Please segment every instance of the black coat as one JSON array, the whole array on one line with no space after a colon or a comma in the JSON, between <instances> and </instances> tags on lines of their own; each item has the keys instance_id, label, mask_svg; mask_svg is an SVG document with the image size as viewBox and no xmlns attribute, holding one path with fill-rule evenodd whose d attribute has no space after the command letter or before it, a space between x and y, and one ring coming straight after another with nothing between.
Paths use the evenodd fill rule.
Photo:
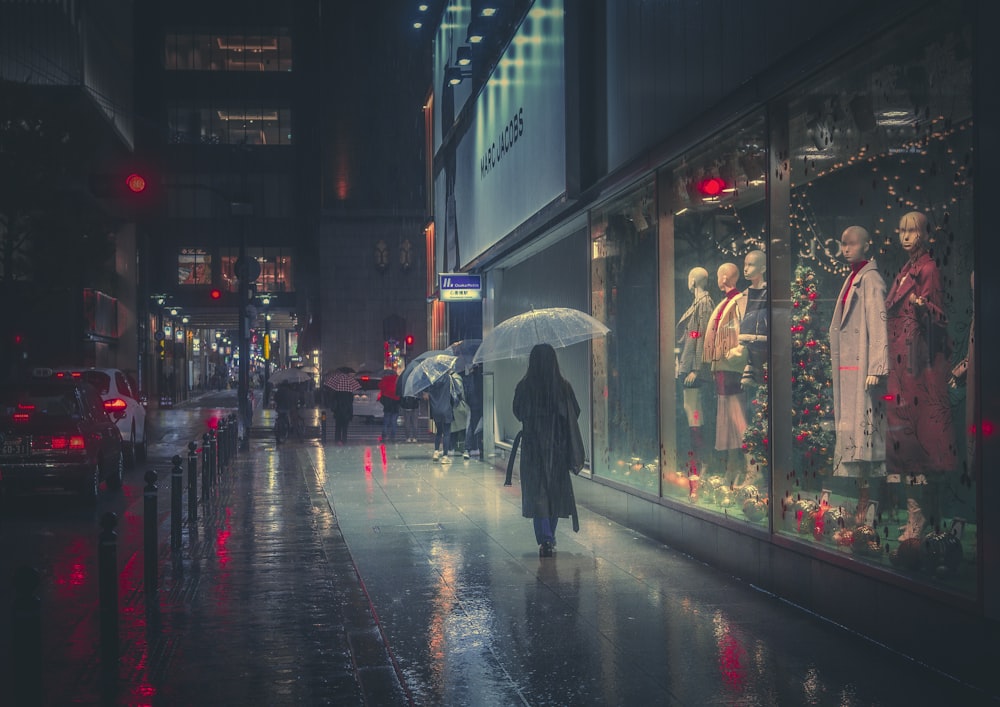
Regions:
<instances>
[{"instance_id":1,"label":"black coat","mask_svg":"<svg viewBox=\"0 0 1000 707\"><path fill-rule=\"evenodd\" d=\"M522 491L522 515L527 518L548 517L573 517L574 531L578 530L577 512L571 480L571 472L578 472L582 465L583 451L578 424L580 409L571 386L564 380L561 389L561 399L542 405L534 404L523 380L516 386L513 403L513 413L522 424L520 448L521 457L520 476Z\"/></svg>"}]
</instances>

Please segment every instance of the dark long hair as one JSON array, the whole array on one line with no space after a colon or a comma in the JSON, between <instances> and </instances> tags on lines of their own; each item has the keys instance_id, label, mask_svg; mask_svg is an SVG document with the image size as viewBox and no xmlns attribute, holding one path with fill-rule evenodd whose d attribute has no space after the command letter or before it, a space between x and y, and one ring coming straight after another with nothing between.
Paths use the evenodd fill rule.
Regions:
<instances>
[{"instance_id":1,"label":"dark long hair","mask_svg":"<svg viewBox=\"0 0 1000 707\"><path fill-rule=\"evenodd\" d=\"M563 399L565 382L561 374L556 353L552 346L545 343L541 343L534 346L530 353L528 367L522 381L530 398L532 408L536 410L558 410Z\"/></svg>"}]
</instances>

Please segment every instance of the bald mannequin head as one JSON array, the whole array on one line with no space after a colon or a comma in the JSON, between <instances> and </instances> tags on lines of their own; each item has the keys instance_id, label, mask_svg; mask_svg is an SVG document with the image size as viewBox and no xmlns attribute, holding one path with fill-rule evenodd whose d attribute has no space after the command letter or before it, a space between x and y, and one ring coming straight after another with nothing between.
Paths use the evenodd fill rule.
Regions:
<instances>
[{"instance_id":1,"label":"bald mannequin head","mask_svg":"<svg viewBox=\"0 0 1000 707\"><path fill-rule=\"evenodd\" d=\"M723 292L727 292L735 288L738 282L740 270L735 263L724 263L718 267L717 276L719 289Z\"/></svg>"},{"instance_id":2,"label":"bald mannequin head","mask_svg":"<svg viewBox=\"0 0 1000 707\"><path fill-rule=\"evenodd\" d=\"M688 276L688 289L693 292L697 290L706 290L708 281L708 272L705 268L699 267L695 267L690 270Z\"/></svg>"},{"instance_id":3,"label":"bald mannequin head","mask_svg":"<svg viewBox=\"0 0 1000 707\"><path fill-rule=\"evenodd\" d=\"M743 275L751 283L751 287L758 288L762 286L766 270L766 256L764 252L760 250L752 250L745 255Z\"/></svg>"},{"instance_id":4,"label":"bald mannequin head","mask_svg":"<svg viewBox=\"0 0 1000 707\"><path fill-rule=\"evenodd\" d=\"M871 240L869 232L865 228L858 226L849 226L843 233L841 239L841 253L847 262L851 264L859 262L865 259L869 250Z\"/></svg>"}]
</instances>

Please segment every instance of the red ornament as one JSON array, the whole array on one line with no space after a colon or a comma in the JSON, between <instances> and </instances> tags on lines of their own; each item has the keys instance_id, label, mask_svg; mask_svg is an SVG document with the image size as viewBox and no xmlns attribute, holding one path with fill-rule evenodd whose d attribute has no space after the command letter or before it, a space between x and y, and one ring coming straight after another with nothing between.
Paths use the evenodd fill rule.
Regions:
<instances>
[{"instance_id":1,"label":"red ornament","mask_svg":"<svg viewBox=\"0 0 1000 707\"><path fill-rule=\"evenodd\" d=\"M814 340L809 340L811 341L807 341L805 345L808 347L812 348L816 346L817 344L818 343Z\"/></svg>"},{"instance_id":2,"label":"red ornament","mask_svg":"<svg viewBox=\"0 0 1000 707\"><path fill-rule=\"evenodd\" d=\"M815 300L818 296L816 292L812 291L813 292L810 292L808 296L810 300Z\"/></svg>"}]
</instances>

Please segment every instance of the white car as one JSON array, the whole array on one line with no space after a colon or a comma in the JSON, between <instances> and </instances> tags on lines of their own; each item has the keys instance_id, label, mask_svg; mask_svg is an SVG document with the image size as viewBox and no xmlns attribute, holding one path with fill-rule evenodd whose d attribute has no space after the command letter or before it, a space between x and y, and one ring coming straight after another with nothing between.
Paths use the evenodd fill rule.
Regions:
<instances>
[{"instance_id":1,"label":"white car","mask_svg":"<svg viewBox=\"0 0 1000 707\"><path fill-rule=\"evenodd\" d=\"M103 400L104 408L116 423L122 436L125 461L128 466L134 466L135 462L145 460L147 452L149 430L146 421L146 410L140 401L138 389L126 374L118 369L89 368L56 370L52 375L56 378L69 378L78 379L90 384L97 390Z\"/></svg>"},{"instance_id":2,"label":"white car","mask_svg":"<svg viewBox=\"0 0 1000 707\"><path fill-rule=\"evenodd\" d=\"M381 421L384 415L384 410L378 399L380 378L377 374L363 371L354 375L361 387L354 395L353 415L357 418L370 422Z\"/></svg>"}]
</instances>

